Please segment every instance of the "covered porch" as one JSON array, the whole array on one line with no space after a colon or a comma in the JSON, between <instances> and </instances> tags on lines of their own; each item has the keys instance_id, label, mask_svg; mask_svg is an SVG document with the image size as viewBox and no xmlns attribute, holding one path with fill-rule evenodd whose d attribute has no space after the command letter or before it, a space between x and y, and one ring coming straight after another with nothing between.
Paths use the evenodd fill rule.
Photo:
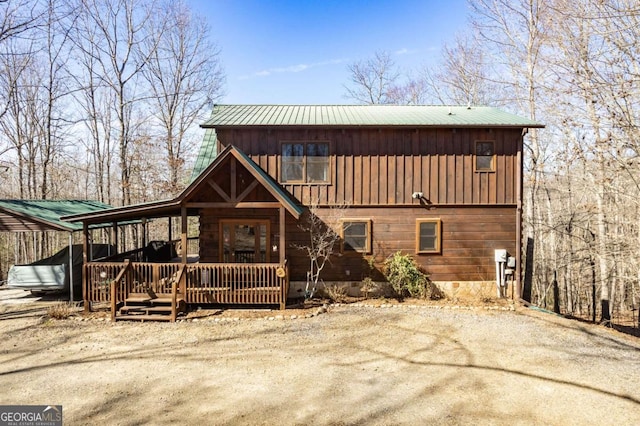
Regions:
<instances>
[{"instance_id":1,"label":"covered porch","mask_svg":"<svg viewBox=\"0 0 640 426\"><path fill-rule=\"evenodd\" d=\"M174 321L179 312L189 305L211 304L276 305L281 309L285 309L289 283L286 253L286 224L288 215L298 220L303 210L267 175L249 158L233 146L229 146L175 199L110 209L91 214L70 216L63 219L83 223L85 255L91 242L90 227L92 223L118 223L138 219L144 223L161 218L178 219L181 231L179 238L173 239L169 231L166 256L161 260L151 261L143 248L94 261L85 257L83 276L83 298L86 310L96 303L110 303L112 320L123 319L162 319ZM198 219L198 237L188 239L190 220L194 216Z\"/></svg>"}]
</instances>

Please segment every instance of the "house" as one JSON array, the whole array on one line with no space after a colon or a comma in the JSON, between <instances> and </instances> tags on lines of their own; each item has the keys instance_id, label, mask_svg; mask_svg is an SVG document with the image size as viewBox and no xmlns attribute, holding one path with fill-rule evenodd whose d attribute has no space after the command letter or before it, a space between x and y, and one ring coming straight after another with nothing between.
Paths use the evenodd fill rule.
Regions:
<instances>
[{"instance_id":1,"label":"house","mask_svg":"<svg viewBox=\"0 0 640 426\"><path fill-rule=\"evenodd\" d=\"M174 199L72 216L65 219L83 222L86 230L93 223L177 216L182 224L180 247L187 247L188 217L198 218L198 263L189 263L186 249L177 263L153 267L143 274L142 266L130 261L128 268L138 269L139 282L156 283L180 272L180 282L174 286L186 303L276 303L283 307L288 296L295 296L305 281L309 261L304 251L295 249L309 238L299 227L312 204L317 217L328 219L336 208L344 209L337 227L342 236L340 252L323 273L324 282L358 282L371 273L380 278L379 269L385 258L399 250L411 254L445 293L467 292L478 294L496 287L496 249L514 257L513 274L517 296L521 278L522 176L523 139L528 129L544 127L539 123L489 107L431 106L216 105L209 120L202 125L206 132L190 185ZM110 298L97 290L96 277L123 275L121 260L105 269L106 265L87 265L86 299L89 303ZM111 299L123 303L134 283L120 285ZM369 270L370 259L377 268Z\"/></svg>"}]
</instances>

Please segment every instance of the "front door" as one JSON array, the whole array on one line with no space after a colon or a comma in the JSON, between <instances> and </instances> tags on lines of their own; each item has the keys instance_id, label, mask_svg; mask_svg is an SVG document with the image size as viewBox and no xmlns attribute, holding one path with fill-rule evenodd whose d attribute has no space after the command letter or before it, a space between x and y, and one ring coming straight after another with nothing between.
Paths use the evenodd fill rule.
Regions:
<instances>
[{"instance_id":1,"label":"front door","mask_svg":"<svg viewBox=\"0 0 640 426\"><path fill-rule=\"evenodd\" d=\"M270 252L268 249L270 245L269 220L254 220L230 219L228 220L221 220L220 225L221 244L220 251L222 257L221 262L226 263L261 263L270 262Z\"/></svg>"}]
</instances>

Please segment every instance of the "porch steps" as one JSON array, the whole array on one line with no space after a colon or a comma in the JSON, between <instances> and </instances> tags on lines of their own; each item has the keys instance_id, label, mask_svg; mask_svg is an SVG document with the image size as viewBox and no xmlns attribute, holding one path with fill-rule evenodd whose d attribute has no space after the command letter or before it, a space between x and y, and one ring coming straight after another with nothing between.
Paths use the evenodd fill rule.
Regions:
<instances>
[{"instance_id":1,"label":"porch steps","mask_svg":"<svg viewBox=\"0 0 640 426\"><path fill-rule=\"evenodd\" d=\"M171 321L173 312L172 305L172 297L170 293L162 293L147 292L143 293L130 293L123 305L117 312L114 320L160 321ZM183 311L185 306L184 297L178 293L176 300L175 313Z\"/></svg>"}]
</instances>

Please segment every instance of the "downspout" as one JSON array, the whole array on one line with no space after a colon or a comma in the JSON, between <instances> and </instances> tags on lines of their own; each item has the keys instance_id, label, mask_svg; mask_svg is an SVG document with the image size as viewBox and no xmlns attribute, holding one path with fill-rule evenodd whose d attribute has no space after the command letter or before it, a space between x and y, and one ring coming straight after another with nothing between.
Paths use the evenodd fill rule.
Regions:
<instances>
[{"instance_id":1,"label":"downspout","mask_svg":"<svg viewBox=\"0 0 640 426\"><path fill-rule=\"evenodd\" d=\"M517 151L516 196L517 200L516 219L516 262L515 275L516 281L515 298L522 299L522 237L523 231L522 227L523 205L523 142L524 136L528 133L528 129L524 127L521 138L518 140Z\"/></svg>"}]
</instances>

